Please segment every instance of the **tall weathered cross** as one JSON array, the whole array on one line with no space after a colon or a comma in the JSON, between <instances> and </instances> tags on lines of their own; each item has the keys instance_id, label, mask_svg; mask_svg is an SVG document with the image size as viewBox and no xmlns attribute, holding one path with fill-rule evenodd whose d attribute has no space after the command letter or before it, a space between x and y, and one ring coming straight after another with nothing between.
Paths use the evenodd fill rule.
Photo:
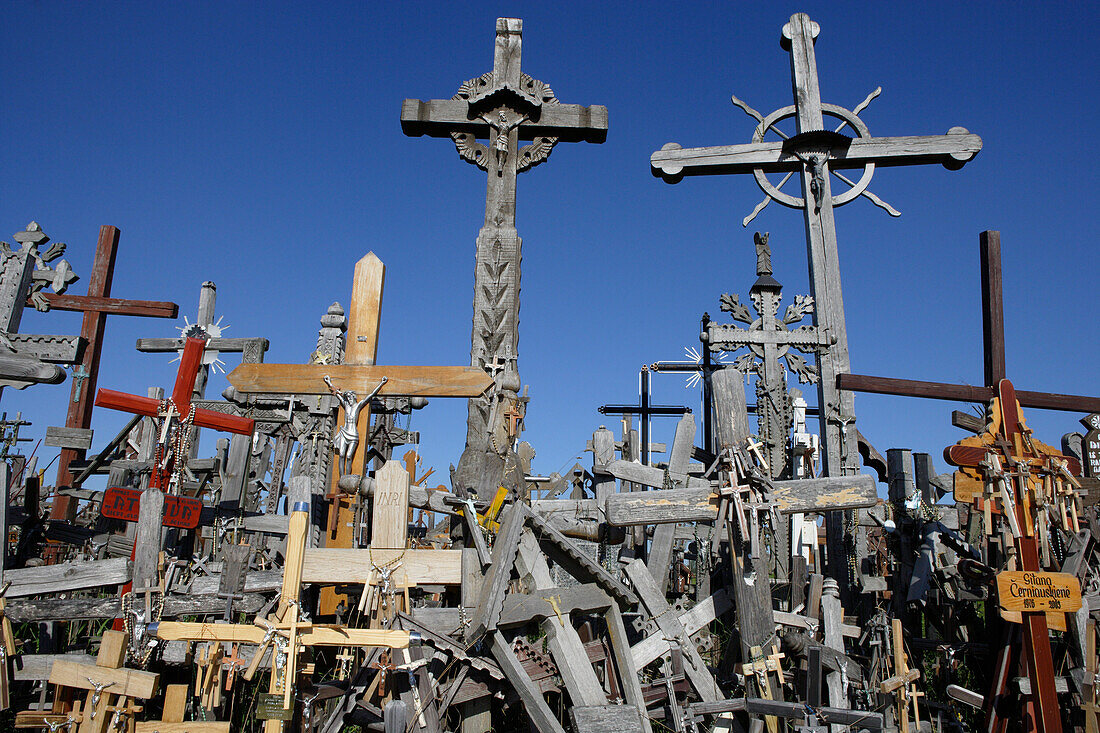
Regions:
<instances>
[{"instance_id":1,"label":"tall weathered cross","mask_svg":"<svg viewBox=\"0 0 1100 733\"><path fill-rule=\"evenodd\" d=\"M804 212L808 241L811 292L818 306L814 314L815 325L828 332L835 342L819 360L819 386L825 474L834 476L857 471L857 431L842 429L854 420L854 401L851 393L837 390L836 375L850 371L833 209L862 195L896 215L894 211L866 188L876 167L936 163L955 170L976 155L982 146L980 138L957 126L945 135L873 138L858 115L877 94L877 90L853 110L821 102L813 43L821 28L806 15L798 13L783 27L781 45L790 52L795 103L764 116L734 96L733 102L758 121L751 144L688 149L671 142L651 155L652 173L673 184L688 175L752 173L766 197L744 224L747 224L771 199ZM794 173L801 173L802 197L782 193L780 188ZM786 136L776 124L791 117L796 119L797 135ZM832 176L852 187L835 197L831 189ZM853 183L838 170L863 168L862 178ZM824 128L825 115L841 121L835 132ZM775 186L765 174L784 173L785 177ZM855 131L855 139L839 133L848 125ZM764 141L769 131L784 139Z\"/></svg>"},{"instance_id":2,"label":"tall weathered cross","mask_svg":"<svg viewBox=\"0 0 1100 733\"><path fill-rule=\"evenodd\" d=\"M494 446L490 437L505 420L504 413L515 406L521 384L517 368L521 241L515 227L516 175L546 160L558 141L603 143L608 128L606 107L560 104L550 87L520 71L522 20L501 17L497 19L493 71L463 83L452 100L404 100L401 115L402 132L410 136L452 137L462 158L487 171L485 219L478 236L475 270L471 365L483 369L502 360L506 367L496 378L496 389L488 395L470 400L466 446L455 478L459 485L485 488L483 495L492 495L503 476L503 446ZM487 144L477 142L478 138L489 140ZM521 148L519 141L532 142Z\"/></svg>"},{"instance_id":3,"label":"tall weathered cross","mask_svg":"<svg viewBox=\"0 0 1100 733\"><path fill-rule=\"evenodd\" d=\"M179 312L177 304L170 302L133 300L110 297L120 231L117 227L104 225L100 229L98 241L86 295L48 294L42 295L51 309L83 312L81 336L86 342L79 366L79 373L75 372L65 427L87 429L91 423L91 416L106 323L107 315L122 315L161 318L175 318ZM59 454L56 486L61 487L71 485L73 476L69 468L71 462L84 458L84 449L63 448ZM51 508L51 519L69 519L75 508L69 497L58 495Z\"/></svg>"}]
</instances>

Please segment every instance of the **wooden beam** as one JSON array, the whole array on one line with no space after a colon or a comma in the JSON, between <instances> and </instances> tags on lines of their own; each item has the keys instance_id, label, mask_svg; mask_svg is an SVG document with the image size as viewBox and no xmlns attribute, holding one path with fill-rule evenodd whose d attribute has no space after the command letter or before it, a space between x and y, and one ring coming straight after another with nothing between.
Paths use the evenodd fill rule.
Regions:
<instances>
[{"instance_id":1,"label":"wooden beam","mask_svg":"<svg viewBox=\"0 0 1100 733\"><path fill-rule=\"evenodd\" d=\"M339 626L301 624L298 631L298 639L304 646L365 646L372 647L405 648L409 645L409 632L393 630L350 628ZM148 627L150 633L165 641L220 641L259 644L263 639L266 630L259 626L236 624L223 624L167 621Z\"/></svg>"},{"instance_id":2,"label":"wooden beam","mask_svg":"<svg viewBox=\"0 0 1100 733\"><path fill-rule=\"evenodd\" d=\"M114 668L82 664L64 659L59 659L54 662L49 679L50 684L86 690L94 690L93 680L97 685L112 684L106 689L109 694L148 699L156 693L159 674L124 668Z\"/></svg>"},{"instance_id":3,"label":"wooden beam","mask_svg":"<svg viewBox=\"0 0 1100 733\"><path fill-rule=\"evenodd\" d=\"M484 370L472 367L450 366L423 366L343 365L321 366L313 364L240 364L226 376L228 381L242 393L305 394L328 395L329 390L323 379L327 374L337 388L365 394L373 390L384 375L388 380L379 393L383 396L473 397L480 395L494 383Z\"/></svg>"},{"instance_id":4,"label":"wooden beam","mask_svg":"<svg viewBox=\"0 0 1100 733\"><path fill-rule=\"evenodd\" d=\"M397 586L426 584L457 585L461 583L461 550L422 550L370 549L311 548L306 550L303 564L302 579L303 583L332 584L363 583L370 574L372 562L381 566L400 557L401 565L394 570L392 580Z\"/></svg>"},{"instance_id":5,"label":"wooden beam","mask_svg":"<svg viewBox=\"0 0 1100 733\"><path fill-rule=\"evenodd\" d=\"M853 374L838 374L837 379L837 389L853 391L956 401L987 403L996 396L996 389L991 387L972 386ZM1076 395L1037 392L1020 390L1015 394L1022 407L1086 413L1100 412L1100 398Z\"/></svg>"},{"instance_id":6,"label":"wooden beam","mask_svg":"<svg viewBox=\"0 0 1100 733\"><path fill-rule=\"evenodd\" d=\"M178 304L164 301L137 300L109 297L84 296L67 294L39 293L44 296L51 309L62 311L77 311L124 315L175 319L178 315Z\"/></svg>"}]
</instances>

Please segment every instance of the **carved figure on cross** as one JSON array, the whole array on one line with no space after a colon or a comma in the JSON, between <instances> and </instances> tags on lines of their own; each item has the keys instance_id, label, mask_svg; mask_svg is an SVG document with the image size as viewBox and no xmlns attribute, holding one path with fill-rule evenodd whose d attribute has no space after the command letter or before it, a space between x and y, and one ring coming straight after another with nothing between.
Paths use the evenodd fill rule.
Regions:
<instances>
[{"instance_id":1,"label":"carved figure on cross","mask_svg":"<svg viewBox=\"0 0 1100 733\"><path fill-rule=\"evenodd\" d=\"M522 20L514 18L498 18L496 24L493 70L461 84L452 99L420 100L407 98L402 105L401 126L407 136L451 137L462 159L488 172L484 223L478 235L475 269L473 326L471 337L471 366L485 368L500 357L513 361L491 394L470 400L466 446L456 472L458 484L493 491L502 481L504 457L492 448L493 436L504 428L503 412L496 408L503 396L514 401L522 385L517 370L521 242L516 229L516 175L546 161L558 142L604 142L607 129L607 109L601 105L586 106L560 103L549 85L521 72ZM520 148L521 141L531 142Z\"/></svg>"},{"instance_id":2,"label":"carved figure on cross","mask_svg":"<svg viewBox=\"0 0 1100 733\"><path fill-rule=\"evenodd\" d=\"M345 420L333 439L333 446L339 460L339 468L341 475L346 475L347 468L353 459L359 443L359 435L357 427L357 422L359 414L362 410L379 392L389 379L383 376L374 390L361 400L357 400L357 393L352 390L340 390L333 385L329 376L325 375L323 379L330 391L339 401L343 407Z\"/></svg>"}]
</instances>

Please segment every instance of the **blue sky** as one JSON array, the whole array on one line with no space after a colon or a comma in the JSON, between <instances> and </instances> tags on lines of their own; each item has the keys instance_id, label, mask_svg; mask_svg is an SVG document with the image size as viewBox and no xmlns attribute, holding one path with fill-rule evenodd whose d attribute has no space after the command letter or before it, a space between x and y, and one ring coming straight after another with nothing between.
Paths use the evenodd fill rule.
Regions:
<instances>
[{"instance_id":1,"label":"blue sky","mask_svg":"<svg viewBox=\"0 0 1100 733\"><path fill-rule=\"evenodd\" d=\"M1019 388L1095 395L1100 326L1089 311L1095 281L1095 199L1100 183L1092 142L1097 138L1095 6L1052 3L415 3L237 3L111 4L27 2L0 8L6 53L0 76L8 111L0 120L0 239L37 220L83 276L70 292L83 293L100 224L122 229L114 296L176 301L193 321L201 282L213 279L228 336L270 338L269 362L304 362L314 347L319 319L332 301L348 302L352 265L370 249L387 264L379 364L468 364L474 243L484 213L484 173L460 160L449 140L404 137L398 122L402 98L450 98L460 83L491 69L495 17L524 18L523 70L552 86L561 102L608 106L610 126L606 144L560 144L547 162L519 178L517 227L524 241L519 371L532 396L525 435L538 451L534 469L545 473L570 466L597 425L611 423L596 407L636 399L638 367L694 347L703 310L722 321L717 299L724 291L746 295L755 277L752 232L770 230L776 278L785 285L785 301L808 291L802 215L773 203L745 230L740 221L762 197L751 176L692 178L670 187L649 174L648 155L668 141L694 146L748 142L755 123L728 101L734 93L764 113L791 104L789 58L777 43L790 13L807 11L822 27L816 46L823 100L852 108L880 84L884 93L860 116L876 136L939 134L958 124L983 137L984 151L959 172L928 166L878 170L870 188L904 214L895 220L862 198L838 210L836 217L853 372L973 384L982 382L978 232L1002 230L1008 372ZM903 447L935 454L964 435L948 421L954 403L859 395L858 426L878 448ZM138 354L135 338L176 334L166 321L111 317L108 324L99 386L143 393L148 385L170 386L176 372L170 356ZM441 479L462 450L466 403L436 400L412 418L426 461ZM4 392L0 408L30 418L34 437L64 420L69 383ZM1079 428L1076 415L1029 411L1031 425L1046 443ZM79 314L26 314L23 332L77 333ZM698 394L673 375L654 377L654 400L698 406ZM95 447L113 435L126 418L97 409ZM670 441L672 423L656 423L654 439ZM226 384L218 375L207 392L215 396Z\"/></svg>"}]
</instances>

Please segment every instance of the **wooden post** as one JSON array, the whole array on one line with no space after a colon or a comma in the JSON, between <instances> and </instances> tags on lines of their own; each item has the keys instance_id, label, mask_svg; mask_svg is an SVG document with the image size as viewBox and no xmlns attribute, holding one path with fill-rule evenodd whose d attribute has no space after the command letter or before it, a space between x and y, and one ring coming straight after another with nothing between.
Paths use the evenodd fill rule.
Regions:
<instances>
[{"instance_id":1,"label":"wooden post","mask_svg":"<svg viewBox=\"0 0 1100 733\"><path fill-rule=\"evenodd\" d=\"M90 425L107 316L112 315L125 315L164 318L177 318L178 305L168 302L126 300L110 297L120 231L114 226L101 226L86 296L45 294L51 309L83 311L81 337L87 342L77 370L82 377L73 379L65 426L87 429ZM73 477L69 469L70 462L84 458L85 450L65 448L59 453L56 483L58 487L71 486ZM67 496L57 496L51 508L51 519L71 519L76 508Z\"/></svg>"}]
</instances>

